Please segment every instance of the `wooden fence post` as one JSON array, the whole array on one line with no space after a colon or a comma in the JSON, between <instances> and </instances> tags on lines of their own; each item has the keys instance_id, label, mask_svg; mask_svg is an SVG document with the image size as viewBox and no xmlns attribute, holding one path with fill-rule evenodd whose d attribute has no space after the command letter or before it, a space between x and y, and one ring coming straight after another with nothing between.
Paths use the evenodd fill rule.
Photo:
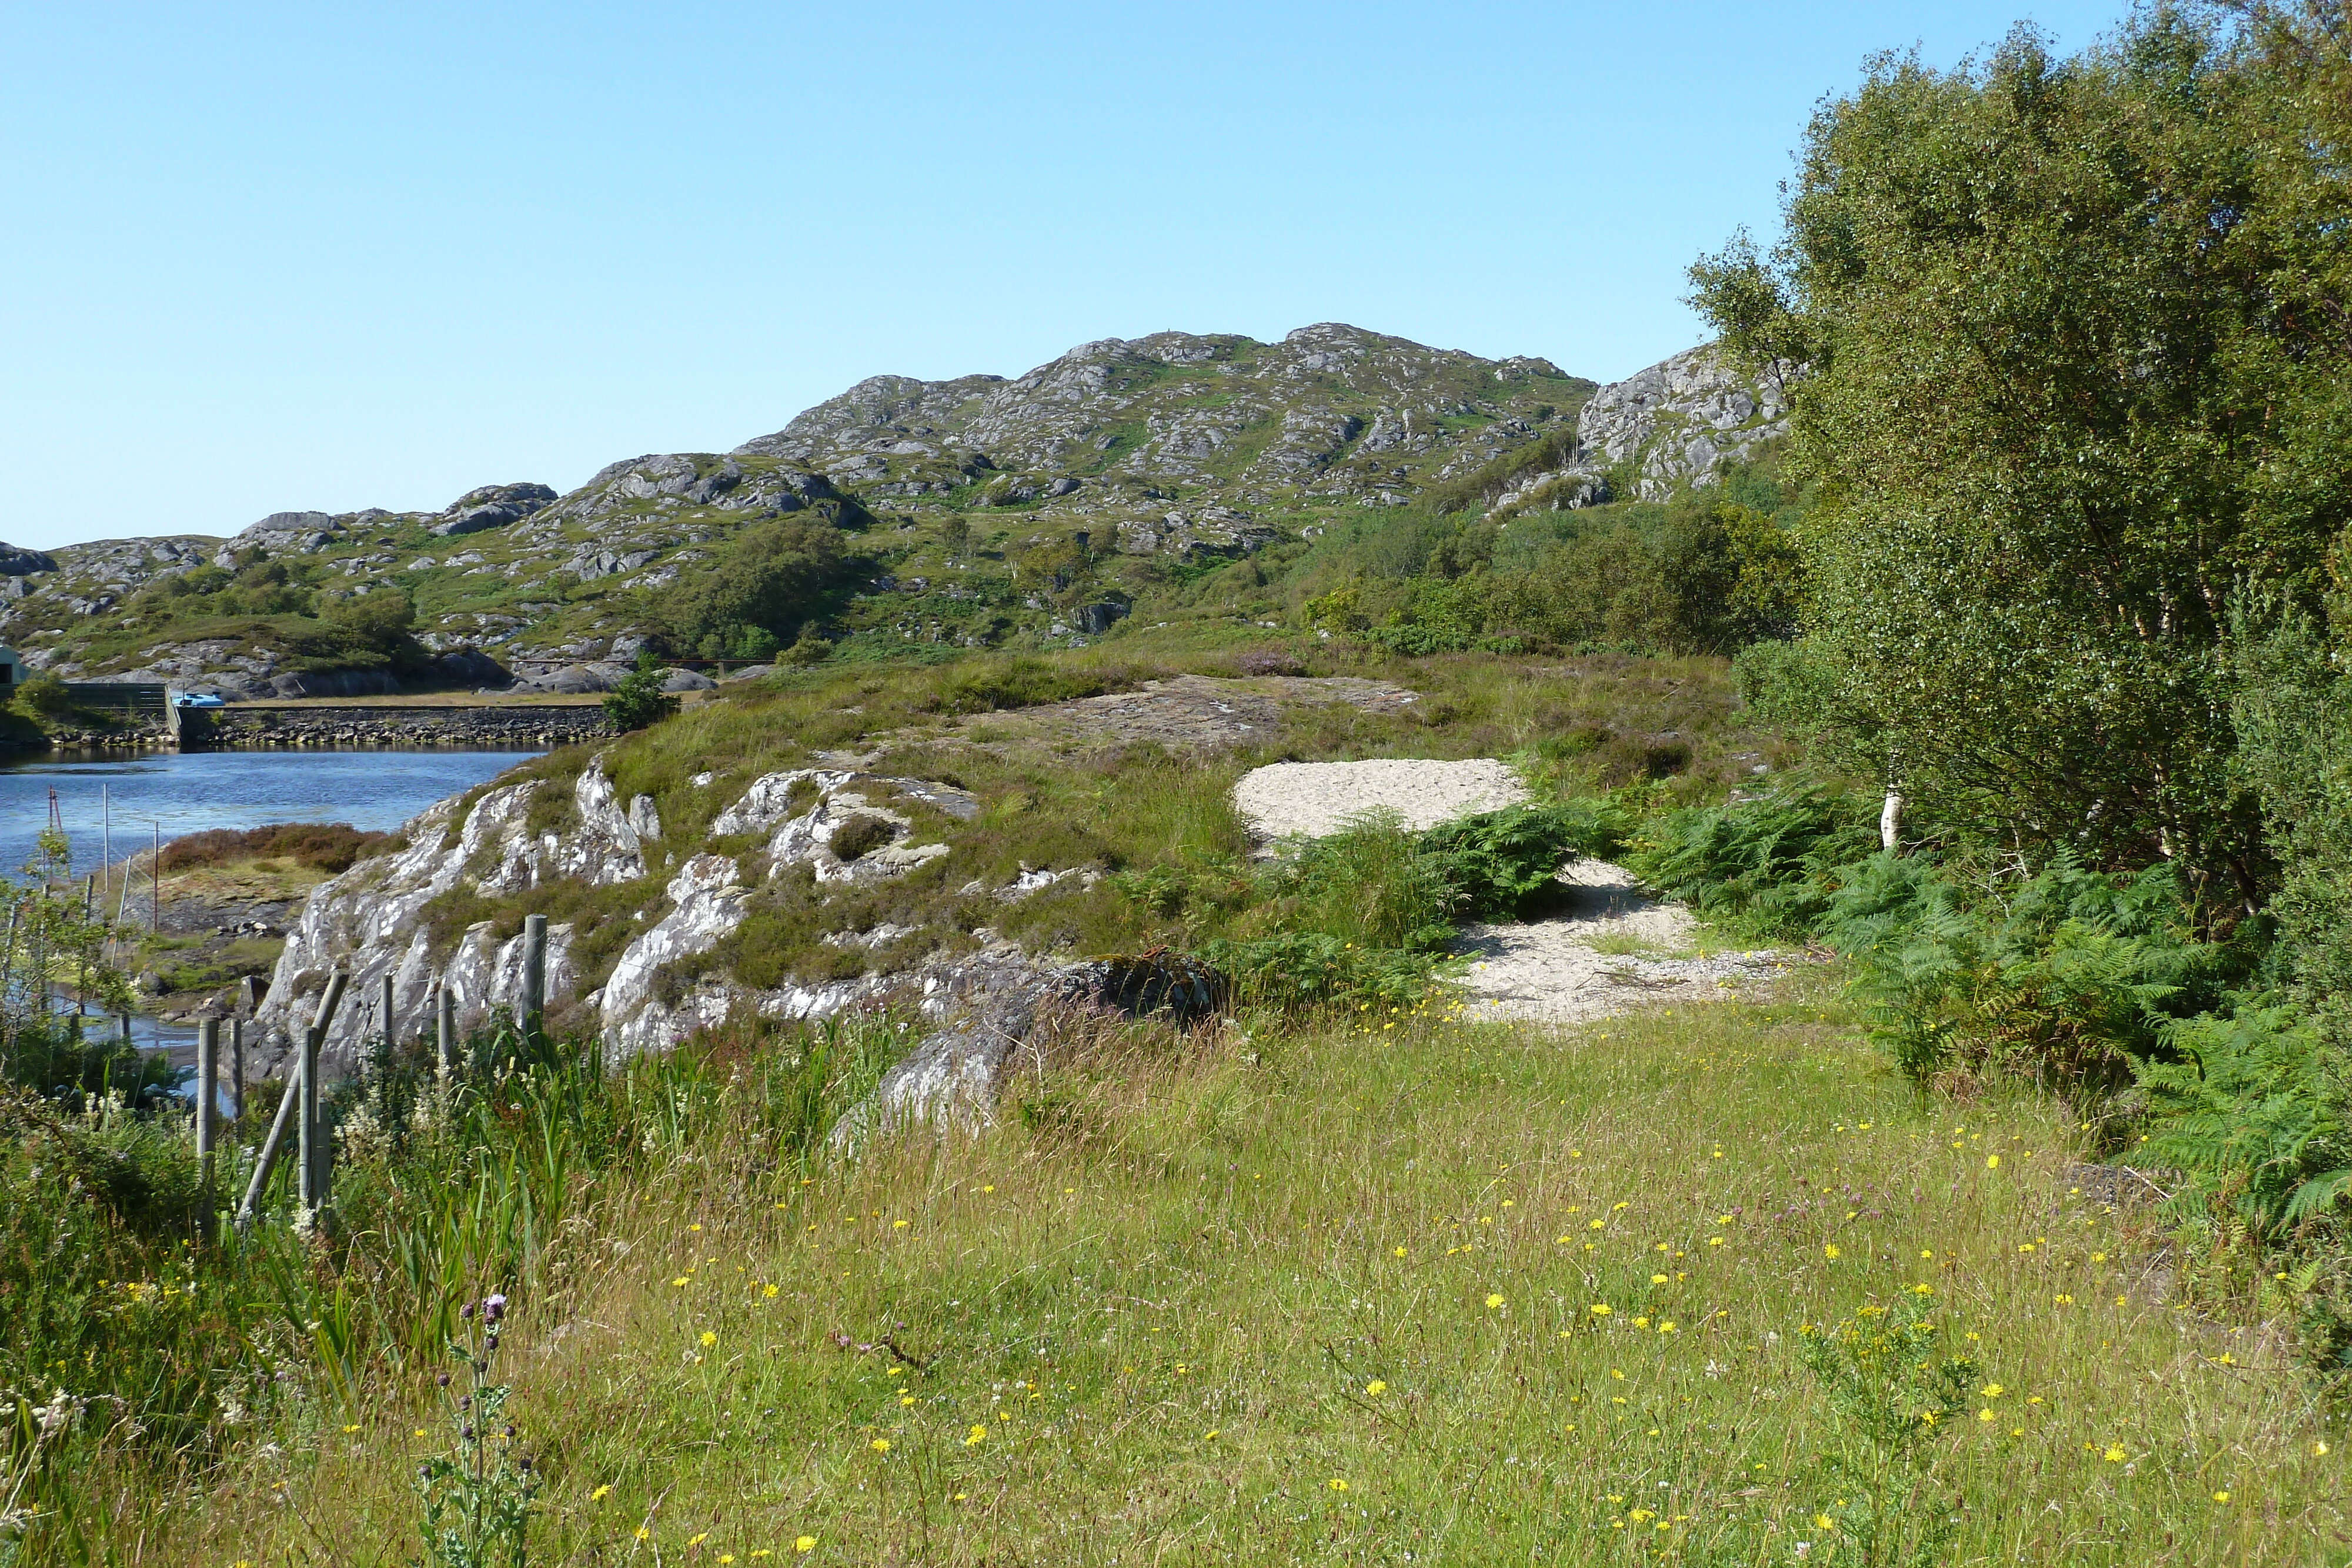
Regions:
<instances>
[{"instance_id":1,"label":"wooden fence post","mask_svg":"<svg viewBox=\"0 0 2352 1568\"><path fill-rule=\"evenodd\" d=\"M456 1027L454 998L445 974L437 989L436 1020L437 1077L446 1085L455 1070Z\"/></svg>"},{"instance_id":2,"label":"wooden fence post","mask_svg":"<svg viewBox=\"0 0 2352 1568\"><path fill-rule=\"evenodd\" d=\"M240 1232L249 1226L256 1214L260 1195L273 1169L281 1150L289 1124L300 1101L299 1085L289 1078L269 1132L259 1151L247 1189L236 1218L236 1225ZM297 1073L300 1071L298 1060Z\"/></svg>"},{"instance_id":3,"label":"wooden fence post","mask_svg":"<svg viewBox=\"0 0 2352 1568\"><path fill-rule=\"evenodd\" d=\"M322 1155L317 1086L323 1031L314 1025L306 1029L299 1045L300 1059L293 1092L299 1095L297 1164L298 1203L305 1212L314 1212L323 1201L320 1181Z\"/></svg>"},{"instance_id":4,"label":"wooden fence post","mask_svg":"<svg viewBox=\"0 0 2352 1568\"><path fill-rule=\"evenodd\" d=\"M230 1082L233 1116L241 1123L245 1107L246 1094L245 1019L234 1017L230 1021Z\"/></svg>"},{"instance_id":5,"label":"wooden fence post","mask_svg":"<svg viewBox=\"0 0 2352 1568\"><path fill-rule=\"evenodd\" d=\"M392 973L388 968L381 979L379 1009L380 1039L376 1043L371 1095L372 1104L377 1115L388 1119L390 1102L389 1079L394 1063L394 982Z\"/></svg>"},{"instance_id":6,"label":"wooden fence post","mask_svg":"<svg viewBox=\"0 0 2352 1568\"><path fill-rule=\"evenodd\" d=\"M521 1022L526 1040L536 1042L543 1029L546 946L548 922L544 914L528 915L524 926L521 984Z\"/></svg>"},{"instance_id":7,"label":"wooden fence post","mask_svg":"<svg viewBox=\"0 0 2352 1568\"><path fill-rule=\"evenodd\" d=\"M320 1113L320 1060L327 1028L350 978L347 973L339 969L331 974L318 1009L301 1041L302 1057L298 1177L301 1207L314 1215L330 1202L331 1183L331 1155Z\"/></svg>"},{"instance_id":8,"label":"wooden fence post","mask_svg":"<svg viewBox=\"0 0 2352 1568\"><path fill-rule=\"evenodd\" d=\"M207 1014L200 1022L197 1050L194 1127L195 1153L199 1166L202 1208L205 1228L210 1229L212 1191L215 1176L214 1139L217 1096L219 1019Z\"/></svg>"}]
</instances>

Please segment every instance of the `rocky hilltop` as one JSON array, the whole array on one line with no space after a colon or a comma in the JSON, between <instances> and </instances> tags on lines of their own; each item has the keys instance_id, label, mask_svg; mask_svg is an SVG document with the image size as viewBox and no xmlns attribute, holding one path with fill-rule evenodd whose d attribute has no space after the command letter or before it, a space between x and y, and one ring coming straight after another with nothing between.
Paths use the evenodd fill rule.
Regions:
<instances>
[{"instance_id":1,"label":"rocky hilltop","mask_svg":"<svg viewBox=\"0 0 2352 1568\"><path fill-rule=\"evenodd\" d=\"M437 512L278 512L228 539L184 535L100 541L44 553L0 547L0 633L35 665L69 678L146 678L238 697L351 694L404 684L498 685L519 678L594 691L665 625L664 596L717 569L730 541L748 525L802 513L854 535L872 577L834 596L822 628L827 639L1052 647L1102 634L1141 595L1216 560L1315 534L1360 507L1482 505L1512 509L1657 496L1748 455L1785 423L1779 382L1749 383L1700 349L1604 388L1535 358L1487 360L1336 324L1319 324L1275 342L1179 332L1087 343L1015 379L980 374L940 382L877 375L726 454L653 454L615 461L568 495L530 482L482 486ZM319 633L319 618L389 587L414 602L413 645L404 664ZM763 657L768 650L719 643L675 653Z\"/></svg>"}]
</instances>

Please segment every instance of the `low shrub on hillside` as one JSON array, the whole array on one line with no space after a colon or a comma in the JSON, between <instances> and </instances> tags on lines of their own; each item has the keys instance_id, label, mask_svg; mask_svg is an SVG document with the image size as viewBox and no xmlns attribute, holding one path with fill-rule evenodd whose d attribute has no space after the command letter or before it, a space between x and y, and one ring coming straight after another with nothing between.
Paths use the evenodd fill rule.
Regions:
<instances>
[{"instance_id":1,"label":"low shrub on hillside","mask_svg":"<svg viewBox=\"0 0 2352 1568\"><path fill-rule=\"evenodd\" d=\"M1159 671L1143 672L1115 665L1074 665L1062 662L1020 657L976 662L952 670L937 686L935 710L949 714L972 714L1042 706L1130 689Z\"/></svg>"},{"instance_id":2,"label":"low shrub on hillside","mask_svg":"<svg viewBox=\"0 0 2352 1568\"><path fill-rule=\"evenodd\" d=\"M1854 990L1874 1006L1873 1034L1906 1070L1923 1078L1951 1063L2018 1073L2078 1099L2105 1094L2129 1082L2133 1062L2158 1053L2171 1022L2222 1002L2221 988L2238 966L2235 953L2194 936L2177 874L2168 865L2132 875L2090 872L2065 856L1996 900L1968 890L1922 862L1882 855L1851 867L1816 929L1859 961Z\"/></svg>"},{"instance_id":3,"label":"low shrub on hillside","mask_svg":"<svg viewBox=\"0 0 2352 1568\"><path fill-rule=\"evenodd\" d=\"M287 823L246 830L211 830L173 840L163 848L161 865L165 873L250 860L290 859L310 869L333 873L342 873L361 859L390 849L399 838L395 833L361 831L347 823Z\"/></svg>"},{"instance_id":4,"label":"low shrub on hillside","mask_svg":"<svg viewBox=\"0 0 2352 1568\"><path fill-rule=\"evenodd\" d=\"M1555 883L1563 865L1576 856L1605 853L1617 835L1615 812L1604 802L1572 801L1562 803L1517 806L1440 824L1420 835L1421 847L1434 860L1450 891L1452 914L1469 920L1517 919Z\"/></svg>"}]
</instances>

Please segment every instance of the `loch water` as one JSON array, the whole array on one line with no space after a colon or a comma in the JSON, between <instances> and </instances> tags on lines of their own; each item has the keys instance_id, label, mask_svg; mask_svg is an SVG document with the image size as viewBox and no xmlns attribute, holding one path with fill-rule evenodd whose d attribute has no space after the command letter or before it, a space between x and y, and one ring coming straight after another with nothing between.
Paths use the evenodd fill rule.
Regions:
<instances>
[{"instance_id":1,"label":"loch water","mask_svg":"<svg viewBox=\"0 0 2352 1568\"><path fill-rule=\"evenodd\" d=\"M158 822L163 841L210 829L243 829L287 821L346 822L366 831L390 831L444 796L462 792L540 753L530 750L328 748L277 751L51 753L0 765L0 873L14 875L37 854L38 835L48 821L48 791L56 789L77 876L100 868L102 798L112 821L112 852L117 861L152 843Z\"/></svg>"},{"instance_id":2,"label":"loch water","mask_svg":"<svg viewBox=\"0 0 2352 1568\"><path fill-rule=\"evenodd\" d=\"M49 790L55 789L77 878L100 867L104 821L110 817L112 854L117 862L153 844L159 823L163 841L213 829L243 829L291 821L344 822L366 831L392 831L433 802L472 788L541 753L536 749L309 749L278 751L51 753L0 765L0 873L15 879L37 852L37 837L48 821ZM131 1019L132 1039L143 1050L192 1048L195 1030L142 1014ZM120 1029L119 1022L92 1020L92 1030Z\"/></svg>"}]
</instances>

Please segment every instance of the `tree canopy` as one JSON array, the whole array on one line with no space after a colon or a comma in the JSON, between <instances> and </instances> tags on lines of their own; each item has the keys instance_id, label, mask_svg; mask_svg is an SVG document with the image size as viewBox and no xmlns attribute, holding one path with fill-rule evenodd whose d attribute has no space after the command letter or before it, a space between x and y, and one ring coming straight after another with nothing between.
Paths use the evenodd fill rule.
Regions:
<instances>
[{"instance_id":1,"label":"tree canopy","mask_svg":"<svg viewBox=\"0 0 2352 1568\"><path fill-rule=\"evenodd\" d=\"M2211 894L2251 908L2274 876L2274 851L2240 751L2231 627L2257 601L2326 621L2326 591L2342 577L2352 512L2350 367L2347 32L2341 0L2224 12L2162 6L2142 12L2110 42L2065 59L2021 26L1986 59L1940 73L1905 55L1877 58L1858 91L1822 109L1809 130L1777 245L1762 252L1744 236L1693 268L1696 301L1750 366L1802 365L1792 382L1792 472L1814 488L1801 543L1808 570L1804 649L1822 671L1825 712L1859 755L1948 818L2019 841L2063 842L2113 864L2177 857Z\"/></svg>"}]
</instances>

